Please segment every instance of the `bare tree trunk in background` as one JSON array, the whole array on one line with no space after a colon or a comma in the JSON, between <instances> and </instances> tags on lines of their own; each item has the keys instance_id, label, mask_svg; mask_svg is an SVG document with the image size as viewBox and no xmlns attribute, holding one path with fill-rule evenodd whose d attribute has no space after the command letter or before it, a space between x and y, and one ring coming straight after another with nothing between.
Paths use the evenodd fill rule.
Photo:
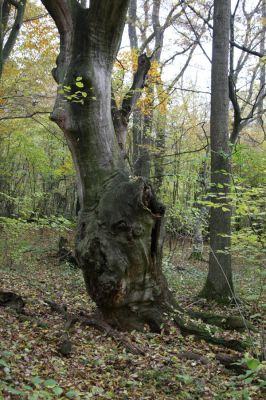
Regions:
<instances>
[{"instance_id":1,"label":"bare tree trunk in background","mask_svg":"<svg viewBox=\"0 0 266 400\"><path fill-rule=\"evenodd\" d=\"M11 53L13 49L15 44L22 25L24 13L25 11L27 0L20 0L22 1L14 0L0 0L0 78L1 80L4 65ZM12 24L7 37L4 44L4 37L5 33L9 20L10 16L11 6L15 7L16 11L15 14L15 18Z\"/></svg>"},{"instance_id":2,"label":"bare tree trunk in background","mask_svg":"<svg viewBox=\"0 0 266 400\"><path fill-rule=\"evenodd\" d=\"M234 293L232 277L232 273L230 247L231 223L231 210L228 197L230 188L230 155L228 121L229 102L228 81L228 66L229 44L230 20L231 4L230 0L214 0L213 50L212 59L211 109L211 189L214 205L211 209L210 220L210 245L209 270L207 279L201 295L209 299L214 299L220 302L229 302Z\"/></svg>"},{"instance_id":3,"label":"bare tree trunk in background","mask_svg":"<svg viewBox=\"0 0 266 400\"><path fill-rule=\"evenodd\" d=\"M4 0L0 0L0 84L2 80L3 70L4 66L10 55L13 49L17 39L22 23L26 5L27 0L15 1ZM3 214L9 215L13 214L15 206L13 202L7 201L1 199L0 202L1 209L4 209ZM16 7L15 18L8 33L7 37L5 37L8 25L9 22L10 24L11 5ZM1 175L0 177L0 192L6 192L7 186L5 181ZM0 141L2 140L0 136Z\"/></svg>"},{"instance_id":4,"label":"bare tree trunk in background","mask_svg":"<svg viewBox=\"0 0 266 400\"><path fill-rule=\"evenodd\" d=\"M151 134L152 130L153 116L151 112L147 115L142 116L143 122L142 120L142 124L141 131L139 137L140 140L137 145L138 147L138 156L134 165L134 174L137 176L142 176L146 178L150 178L151 160L150 152L151 140Z\"/></svg>"},{"instance_id":5,"label":"bare tree trunk in background","mask_svg":"<svg viewBox=\"0 0 266 400\"><path fill-rule=\"evenodd\" d=\"M266 82L266 71L265 60L261 63L260 72L260 79L261 95L259 101L258 110L260 114L260 117L263 124L263 122L264 100L266 92L266 86L265 88ZM261 35L260 52L261 54L265 54L266 29L266 0L262 0L261 10L262 24L263 25Z\"/></svg>"},{"instance_id":6,"label":"bare tree trunk in background","mask_svg":"<svg viewBox=\"0 0 266 400\"><path fill-rule=\"evenodd\" d=\"M207 164L208 166L209 149L209 145L206 150L206 155L201 168L199 172L198 180L198 184L199 190L195 194L195 201L194 206L196 211L195 214L195 221L193 225L193 239L192 252L189 258L201 261L205 260L203 254L204 248L204 240L203 233L204 225L208 220L208 211L207 207L199 202L201 200L205 200L209 188L208 175Z\"/></svg>"}]
</instances>

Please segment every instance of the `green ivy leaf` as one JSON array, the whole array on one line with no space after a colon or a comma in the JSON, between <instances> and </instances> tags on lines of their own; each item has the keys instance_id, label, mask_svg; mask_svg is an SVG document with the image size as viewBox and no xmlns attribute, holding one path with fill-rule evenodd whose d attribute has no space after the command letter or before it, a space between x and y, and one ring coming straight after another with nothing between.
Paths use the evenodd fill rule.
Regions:
<instances>
[{"instance_id":1,"label":"green ivy leaf","mask_svg":"<svg viewBox=\"0 0 266 400\"><path fill-rule=\"evenodd\" d=\"M44 385L45 387L52 388L58 385L58 383L53 379L46 379L48 380L44 381Z\"/></svg>"},{"instance_id":2,"label":"green ivy leaf","mask_svg":"<svg viewBox=\"0 0 266 400\"><path fill-rule=\"evenodd\" d=\"M57 396L59 396L63 393L63 389L61 387L57 386L52 389L53 393Z\"/></svg>"},{"instance_id":3,"label":"green ivy leaf","mask_svg":"<svg viewBox=\"0 0 266 400\"><path fill-rule=\"evenodd\" d=\"M34 389L32 387L28 385L24 385L22 389L25 390L29 391L28 390L30 391Z\"/></svg>"},{"instance_id":4,"label":"green ivy leaf","mask_svg":"<svg viewBox=\"0 0 266 400\"><path fill-rule=\"evenodd\" d=\"M78 81L77 80L76 85L77 87L82 88L84 87L84 84L82 82Z\"/></svg>"},{"instance_id":5,"label":"green ivy leaf","mask_svg":"<svg viewBox=\"0 0 266 400\"><path fill-rule=\"evenodd\" d=\"M76 398L78 395L78 393L76 391L72 390L71 390L67 392L66 395L67 398L72 399Z\"/></svg>"}]
</instances>

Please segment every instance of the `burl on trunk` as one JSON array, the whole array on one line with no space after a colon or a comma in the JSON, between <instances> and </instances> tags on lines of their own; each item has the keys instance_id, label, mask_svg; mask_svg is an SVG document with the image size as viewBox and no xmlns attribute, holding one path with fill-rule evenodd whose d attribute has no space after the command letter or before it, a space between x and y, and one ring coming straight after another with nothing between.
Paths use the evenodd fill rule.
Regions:
<instances>
[{"instance_id":1,"label":"burl on trunk","mask_svg":"<svg viewBox=\"0 0 266 400\"><path fill-rule=\"evenodd\" d=\"M57 25L60 36L60 52L53 75L59 86L58 95L51 118L58 124L65 134L74 162L77 174L79 198L81 206L76 245L76 254L83 272L88 292L97 305L108 322L122 329L142 329L147 323L153 331L159 331L164 320L164 312L171 309L172 300L161 267L163 205L158 202L150 184L141 177L130 177L123 155L123 147L129 115L143 85L150 65L148 58L142 55L139 59L139 67L134 79L133 85L119 111L111 94L111 76L113 65L121 40L128 4L128 0L91 0L89 8L84 8L75 0L41 0Z\"/></svg>"}]
</instances>

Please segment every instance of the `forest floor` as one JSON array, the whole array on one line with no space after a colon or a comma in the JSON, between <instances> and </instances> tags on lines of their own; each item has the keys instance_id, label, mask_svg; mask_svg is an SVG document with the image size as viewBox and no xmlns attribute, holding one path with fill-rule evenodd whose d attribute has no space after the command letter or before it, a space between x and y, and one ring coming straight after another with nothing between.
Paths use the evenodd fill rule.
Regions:
<instances>
[{"instance_id":1,"label":"forest floor","mask_svg":"<svg viewBox=\"0 0 266 400\"><path fill-rule=\"evenodd\" d=\"M265 381L260 377L260 373L265 367L264 363L259 363L257 354L261 354L263 317L265 313L265 300L260 291L262 283L255 271L239 262L235 262L235 284L240 298L252 297L254 293L261 293L255 300L241 303L241 312L259 328L257 333L216 330L215 335L221 335L225 338L247 340L250 346L245 354L238 354L231 350L208 344L191 336L184 337L173 327L170 333L155 334L131 332L123 335L145 351L145 355L135 355L128 352L121 343L116 342L109 336L91 327L83 327L77 322L69 333L73 347L69 357L64 357L58 351L58 344L64 329L64 322L62 316L52 311L45 301L50 300L60 304L65 304L70 312L77 313L82 310L91 311L95 309L95 305L87 296L83 282L81 271L66 263L60 263L55 256L58 249L58 241L61 234L57 228L38 227L33 224L11 224L8 228L0 226L2 259L0 269L0 290L11 291L21 296L26 303L25 310L29 318L24 319L18 316L15 311L7 307L0 307L0 399L130 399L134 400L193 399L252 399L256 400L265 399ZM226 315L238 314L239 310L234 307L219 307L213 303L199 302L195 297L202 287L207 274L207 263L189 260L190 246L187 241L179 241L174 251L165 258L164 264L167 277L182 307L197 310L209 311ZM247 367L247 371L241 374L226 368L216 360L216 355L221 352L230 355L237 355ZM190 354L190 351L203 357L198 360L187 359L179 354ZM70 230L63 235L73 239L73 234Z\"/></svg>"}]
</instances>

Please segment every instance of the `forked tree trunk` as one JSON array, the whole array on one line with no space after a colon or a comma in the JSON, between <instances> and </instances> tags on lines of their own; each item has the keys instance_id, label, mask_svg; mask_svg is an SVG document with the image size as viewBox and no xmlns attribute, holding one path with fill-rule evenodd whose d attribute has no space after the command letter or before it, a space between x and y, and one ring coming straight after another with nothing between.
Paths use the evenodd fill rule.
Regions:
<instances>
[{"instance_id":1,"label":"forked tree trunk","mask_svg":"<svg viewBox=\"0 0 266 400\"><path fill-rule=\"evenodd\" d=\"M162 223L164 208L157 200L149 183L142 178L131 179L122 156L111 115L111 78L113 63L118 50L125 21L128 4L128 0L91 0L89 9L85 9L75 0L41 0L55 21L60 34L60 53L54 75L59 87L56 103L51 117L64 132L74 161L78 180L78 190L81 207L76 244L76 254L83 273L88 292L100 309L108 322L122 329L142 329L146 323L154 330L160 330L160 326L164 319L163 312L168 309L171 298L161 269Z\"/></svg>"}]
</instances>

